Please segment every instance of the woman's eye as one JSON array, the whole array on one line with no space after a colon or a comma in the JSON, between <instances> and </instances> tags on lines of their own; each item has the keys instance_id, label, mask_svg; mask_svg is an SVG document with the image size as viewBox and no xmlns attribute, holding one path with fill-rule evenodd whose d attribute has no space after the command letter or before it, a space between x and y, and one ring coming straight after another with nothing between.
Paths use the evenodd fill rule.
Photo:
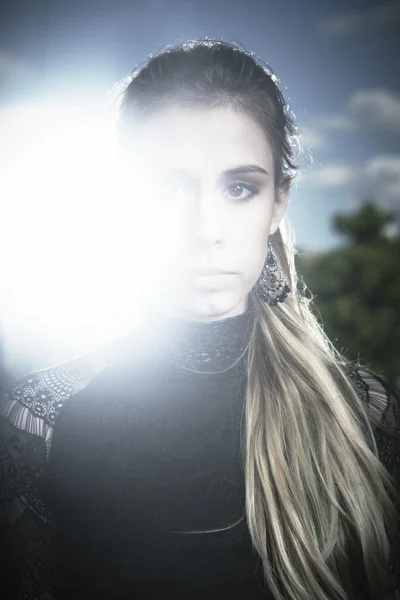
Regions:
<instances>
[{"instance_id":1,"label":"woman's eye","mask_svg":"<svg viewBox=\"0 0 400 600\"><path fill-rule=\"evenodd\" d=\"M247 183L243 182L234 182L225 189L229 190L229 194L231 198L243 202L247 201L252 198L257 194L259 190L255 187Z\"/></svg>"}]
</instances>

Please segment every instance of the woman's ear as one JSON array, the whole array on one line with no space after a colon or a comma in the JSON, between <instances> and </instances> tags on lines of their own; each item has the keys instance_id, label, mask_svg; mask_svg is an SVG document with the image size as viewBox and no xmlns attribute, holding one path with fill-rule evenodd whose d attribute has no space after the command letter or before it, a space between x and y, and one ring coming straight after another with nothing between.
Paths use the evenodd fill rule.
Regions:
<instances>
[{"instance_id":1,"label":"woman's ear","mask_svg":"<svg viewBox=\"0 0 400 600\"><path fill-rule=\"evenodd\" d=\"M290 188L290 181L283 183L276 191L275 195L275 199L272 217L270 228L270 235L272 235L278 230L279 224L283 217L288 203Z\"/></svg>"}]
</instances>

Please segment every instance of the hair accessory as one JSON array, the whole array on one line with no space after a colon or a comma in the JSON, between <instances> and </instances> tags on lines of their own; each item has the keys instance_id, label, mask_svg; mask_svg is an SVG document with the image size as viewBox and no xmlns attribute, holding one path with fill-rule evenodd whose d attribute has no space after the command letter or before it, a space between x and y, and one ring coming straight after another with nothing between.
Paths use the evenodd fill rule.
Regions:
<instances>
[{"instance_id":1,"label":"hair accessory","mask_svg":"<svg viewBox=\"0 0 400 600\"><path fill-rule=\"evenodd\" d=\"M282 270L279 265L271 244L270 240L268 240L268 251L264 266L258 282L258 289L261 296L265 302L272 306L276 305L279 302L284 302L288 294L291 290L284 279Z\"/></svg>"}]
</instances>

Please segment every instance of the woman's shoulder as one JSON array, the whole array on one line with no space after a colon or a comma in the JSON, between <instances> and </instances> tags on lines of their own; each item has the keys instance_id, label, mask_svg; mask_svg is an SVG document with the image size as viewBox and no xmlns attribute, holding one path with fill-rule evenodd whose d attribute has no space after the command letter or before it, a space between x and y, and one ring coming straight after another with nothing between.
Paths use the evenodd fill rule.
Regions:
<instances>
[{"instance_id":1,"label":"woman's shoulder","mask_svg":"<svg viewBox=\"0 0 400 600\"><path fill-rule=\"evenodd\" d=\"M388 382L386 378L369 367L358 363L346 364L345 369L358 392L365 403L372 422L372 427L379 458L383 464L400 485L400 394L394 385Z\"/></svg>"},{"instance_id":2,"label":"woman's shoulder","mask_svg":"<svg viewBox=\"0 0 400 600\"><path fill-rule=\"evenodd\" d=\"M5 420L19 429L45 437L46 430L53 427L60 411L66 402L83 390L105 370L108 366L113 364L118 353L118 340L104 344L86 353L46 368L33 371L19 378L6 387L2 395L0 407L0 419Z\"/></svg>"},{"instance_id":3,"label":"woman's shoulder","mask_svg":"<svg viewBox=\"0 0 400 600\"><path fill-rule=\"evenodd\" d=\"M385 427L400 433L400 395L398 389L383 376L367 366L357 362L350 362L345 365L345 369L348 375L368 406L369 411L373 413L376 420L382 422Z\"/></svg>"}]
</instances>

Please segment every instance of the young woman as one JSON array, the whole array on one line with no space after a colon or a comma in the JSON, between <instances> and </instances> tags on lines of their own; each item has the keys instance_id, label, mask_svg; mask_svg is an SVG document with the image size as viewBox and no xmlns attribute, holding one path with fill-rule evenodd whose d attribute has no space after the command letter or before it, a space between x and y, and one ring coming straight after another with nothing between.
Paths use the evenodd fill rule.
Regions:
<instances>
[{"instance_id":1,"label":"young woman","mask_svg":"<svg viewBox=\"0 0 400 600\"><path fill-rule=\"evenodd\" d=\"M257 57L232 44L200 40L172 47L153 57L130 78L122 97L118 126L122 168L127 177L122 220L142 229L140 210L144 205L153 222L147 219L142 254L148 256L147 310L137 328L107 346L57 366L29 374L8 388L1 410L1 500L3 531L13 587L10 597L30 600L67 598L126 600L148 598L264 598L292 600L358 600L396 598L400 588L397 515L400 474L399 398L379 376L341 356L323 334L296 279L293 244L286 234L284 214L295 169L295 124L285 104L276 79Z\"/></svg>"}]
</instances>

